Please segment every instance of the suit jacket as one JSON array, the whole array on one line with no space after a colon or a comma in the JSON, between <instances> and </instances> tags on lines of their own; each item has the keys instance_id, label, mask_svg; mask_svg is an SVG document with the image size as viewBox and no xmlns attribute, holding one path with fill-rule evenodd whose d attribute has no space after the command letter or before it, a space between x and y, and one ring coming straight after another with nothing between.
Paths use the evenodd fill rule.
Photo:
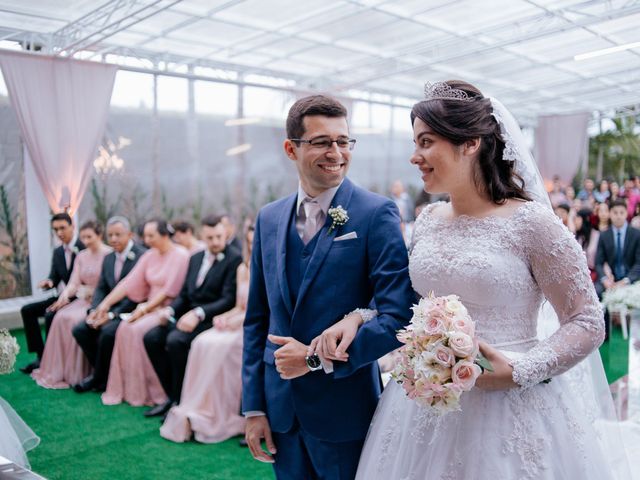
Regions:
<instances>
[{"instance_id":1,"label":"suit jacket","mask_svg":"<svg viewBox=\"0 0 640 480\"><path fill-rule=\"evenodd\" d=\"M244 325L243 354L243 411L265 411L274 432L288 432L297 417L301 426L311 435L322 440L334 442L361 440L366 436L381 390L380 375L376 359L400 346L395 333L409 322L414 297L408 274L408 254L401 234L399 213L395 204L388 199L355 186L346 178L332 201L332 206L341 205L348 213L349 219L346 224L329 231L332 221L330 215L318 235L317 243L303 277L295 305L292 299L285 269L286 264L288 228L295 209L297 193L263 207L257 219L252 256L249 300ZM328 375L323 371L311 372L294 380L283 380L275 369L274 352L280 347L266 340L268 334L292 337L307 345L318 335L357 308L366 308L373 298L379 315L361 327L349 349L349 362L334 362L334 372ZM335 238L355 231L357 238L335 242Z\"/></svg>"},{"instance_id":2,"label":"suit jacket","mask_svg":"<svg viewBox=\"0 0 640 480\"><path fill-rule=\"evenodd\" d=\"M105 256L103 262L99 281L92 298L91 309L95 309L104 298L114 289L118 282L126 276L132 269L142 255L147 250L135 243L130 251L133 255L129 254L131 258L127 258L124 263L122 269L119 280L115 278L115 271L116 253L112 252ZM130 312L138 305L127 297L111 307L110 311L116 314Z\"/></svg>"},{"instance_id":3,"label":"suit jacket","mask_svg":"<svg viewBox=\"0 0 640 480\"><path fill-rule=\"evenodd\" d=\"M55 288L62 282L68 284L73 268L75 261L76 253L72 251L70 266L67 270L64 246L60 245L54 249L52 257L51 269L48 277L53 283ZM78 238L74 245L77 249L78 252L85 249L84 245Z\"/></svg>"},{"instance_id":4,"label":"suit jacket","mask_svg":"<svg viewBox=\"0 0 640 480\"><path fill-rule=\"evenodd\" d=\"M623 263L627 272L626 277L633 283L640 279L640 230L632 227L628 224L623 249ZM607 263L613 272L615 263L615 243L613 230L610 228L600 235L596 255L595 266L599 281L605 277L604 268L604 264ZM621 278L615 278L617 282Z\"/></svg>"},{"instance_id":5,"label":"suit jacket","mask_svg":"<svg viewBox=\"0 0 640 480\"><path fill-rule=\"evenodd\" d=\"M225 257L220 261L215 261L206 274L202 284L198 288L196 284L198 275L205 255L204 251L195 253L190 259L186 278L180 293L171 304L177 319L192 309L200 307L204 310L205 316L202 321L209 322L216 316L233 308L236 302L236 271L242 260L241 256L233 247L227 247L224 251Z\"/></svg>"}]
</instances>

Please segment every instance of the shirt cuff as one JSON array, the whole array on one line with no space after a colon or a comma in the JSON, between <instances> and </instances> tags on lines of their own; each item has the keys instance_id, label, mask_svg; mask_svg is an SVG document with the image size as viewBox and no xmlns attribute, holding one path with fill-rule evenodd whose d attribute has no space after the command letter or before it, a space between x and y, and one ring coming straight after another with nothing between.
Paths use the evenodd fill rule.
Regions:
<instances>
[{"instance_id":1,"label":"shirt cuff","mask_svg":"<svg viewBox=\"0 0 640 480\"><path fill-rule=\"evenodd\" d=\"M201 321L203 321L205 317L205 313L203 308L202 307L198 307L193 310L196 315L199 319Z\"/></svg>"},{"instance_id":2,"label":"shirt cuff","mask_svg":"<svg viewBox=\"0 0 640 480\"><path fill-rule=\"evenodd\" d=\"M247 418L255 417L260 416L264 416L266 415L265 412L261 411L249 411L245 412L242 412L246 419Z\"/></svg>"},{"instance_id":3,"label":"shirt cuff","mask_svg":"<svg viewBox=\"0 0 640 480\"><path fill-rule=\"evenodd\" d=\"M322 358L324 357L319 356L321 362L322 368L325 373L326 374L330 374L334 372L333 362L330 360Z\"/></svg>"}]
</instances>

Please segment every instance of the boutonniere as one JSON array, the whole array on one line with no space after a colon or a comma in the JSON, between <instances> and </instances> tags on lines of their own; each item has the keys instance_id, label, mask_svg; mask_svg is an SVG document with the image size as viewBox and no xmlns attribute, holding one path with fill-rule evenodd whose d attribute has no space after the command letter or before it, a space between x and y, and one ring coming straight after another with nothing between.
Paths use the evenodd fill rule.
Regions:
<instances>
[{"instance_id":1,"label":"boutonniere","mask_svg":"<svg viewBox=\"0 0 640 480\"><path fill-rule=\"evenodd\" d=\"M328 215L332 218L332 223L328 231L330 233L339 226L345 225L349 219L347 211L340 205L336 207L330 208L328 211Z\"/></svg>"},{"instance_id":2,"label":"boutonniere","mask_svg":"<svg viewBox=\"0 0 640 480\"><path fill-rule=\"evenodd\" d=\"M71 252L75 255L77 255L79 252L79 248L75 245L74 244L71 248Z\"/></svg>"},{"instance_id":3,"label":"boutonniere","mask_svg":"<svg viewBox=\"0 0 640 480\"><path fill-rule=\"evenodd\" d=\"M126 257L127 259L131 261L135 260L136 256L135 252L131 251L130 250Z\"/></svg>"},{"instance_id":4,"label":"boutonniere","mask_svg":"<svg viewBox=\"0 0 640 480\"><path fill-rule=\"evenodd\" d=\"M225 259L225 254L223 252L219 252L221 253L216 254L215 259L216 261L220 262Z\"/></svg>"}]
</instances>

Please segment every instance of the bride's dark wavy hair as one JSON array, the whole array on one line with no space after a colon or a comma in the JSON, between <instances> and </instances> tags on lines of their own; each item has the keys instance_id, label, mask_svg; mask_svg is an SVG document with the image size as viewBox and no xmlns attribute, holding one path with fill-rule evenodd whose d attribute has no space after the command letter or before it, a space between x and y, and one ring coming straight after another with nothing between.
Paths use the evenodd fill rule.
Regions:
<instances>
[{"instance_id":1,"label":"bride's dark wavy hair","mask_svg":"<svg viewBox=\"0 0 640 480\"><path fill-rule=\"evenodd\" d=\"M411 112L411 121L413 126L416 118L420 118L437 134L457 146L476 138L480 138L481 144L478 161L474 166L474 182L479 191L486 193L493 203L502 204L509 198L531 200L525 189L524 180L514 172L514 162L502 159L505 145L502 139L499 125L492 114L493 109L490 100L482 95L479 89L468 83L457 79L444 82L452 88L464 91L474 101L465 101L441 99L424 100L415 104Z\"/></svg>"}]
</instances>

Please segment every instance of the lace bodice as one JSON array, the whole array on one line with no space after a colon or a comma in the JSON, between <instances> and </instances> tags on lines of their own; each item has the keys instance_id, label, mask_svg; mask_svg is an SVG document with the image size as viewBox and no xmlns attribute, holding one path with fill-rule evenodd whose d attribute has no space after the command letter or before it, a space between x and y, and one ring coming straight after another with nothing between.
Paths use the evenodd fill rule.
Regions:
<instances>
[{"instance_id":1,"label":"lace bodice","mask_svg":"<svg viewBox=\"0 0 640 480\"><path fill-rule=\"evenodd\" d=\"M569 369L600 345L604 337L604 324L601 310L589 274L584 254L573 237L548 208L536 202L526 202L509 217L492 216L481 218L462 216L452 219L437 217L433 212L441 202L426 208L416 221L410 255L409 270L414 289L423 296L433 291L435 295L458 294L476 323L477 335L489 343L506 350L526 352L521 358L513 361L514 380L522 386L531 386ZM561 327L550 337L538 343L536 337L539 307L546 296L558 315Z\"/></svg>"}]
</instances>

